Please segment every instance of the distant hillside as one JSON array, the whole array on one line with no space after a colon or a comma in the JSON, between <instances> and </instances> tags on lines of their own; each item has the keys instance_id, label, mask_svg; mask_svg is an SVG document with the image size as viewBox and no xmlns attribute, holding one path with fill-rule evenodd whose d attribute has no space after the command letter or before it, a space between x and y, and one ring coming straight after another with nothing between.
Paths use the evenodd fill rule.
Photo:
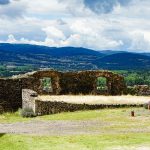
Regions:
<instances>
[{"instance_id":1,"label":"distant hillside","mask_svg":"<svg viewBox=\"0 0 150 150\"><path fill-rule=\"evenodd\" d=\"M120 53L125 53L125 51L120 51L116 50L118 51L112 50L104 50L100 51L100 52L105 55L110 55Z\"/></svg>"},{"instance_id":2,"label":"distant hillside","mask_svg":"<svg viewBox=\"0 0 150 150\"><path fill-rule=\"evenodd\" d=\"M123 53L118 53L106 56L102 58L96 60L95 63L98 67L99 68L113 69L117 70L120 69L126 69L124 70L133 69L149 69L150 67L150 57L148 56L143 55L141 54L125 52L124 53L122 52Z\"/></svg>"},{"instance_id":3,"label":"distant hillside","mask_svg":"<svg viewBox=\"0 0 150 150\"><path fill-rule=\"evenodd\" d=\"M105 56L102 53L88 49L83 48L65 47L59 48L33 45L21 44L0 44L0 63L2 64L20 66L28 65L32 65L39 68L52 68L62 70L81 70L92 69L96 69L96 66L92 63L95 59Z\"/></svg>"},{"instance_id":4,"label":"distant hillside","mask_svg":"<svg viewBox=\"0 0 150 150\"><path fill-rule=\"evenodd\" d=\"M120 51L108 50L100 51L96 51L84 48L64 47L61 48L51 47L33 45L21 44L2 44L4 43L0 44L0 66L4 66L3 65L11 67L12 66L32 66L38 68L51 68L63 71L82 70L106 69L116 70L116 69L120 70L125 69L149 69L150 67L150 57L146 54L132 53Z\"/></svg>"}]
</instances>

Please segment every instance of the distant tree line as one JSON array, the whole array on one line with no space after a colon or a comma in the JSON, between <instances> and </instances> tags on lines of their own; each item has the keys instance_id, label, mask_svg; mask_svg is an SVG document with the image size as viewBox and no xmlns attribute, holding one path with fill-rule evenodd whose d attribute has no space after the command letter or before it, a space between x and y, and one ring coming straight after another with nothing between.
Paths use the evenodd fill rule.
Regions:
<instances>
[{"instance_id":1,"label":"distant tree line","mask_svg":"<svg viewBox=\"0 0 150 150\"><path fill-rule=\"evenodd\" d=\"M21 74L29 72L36 70L37 69L29 65L27 66L12 66L4 65L0 65L0 77L9 77L14 75Z\"/></svg>"},{"instance_id":2,"label":"distant tree line","mask_svg":"<svg viewBox=\"0 0 150 150\"><path fill-rule=\"evenodd\" d=\"M146 70L137 70L139 71L133 70L128 71L126 70L122 70L118 71L113 71L124 76L126 84L129 86L140 85L149 85L150 87L150 71Z\"/></svg>"},{"instance_id":3,"label":"distant tree line","mask_svg":"<svg viewBox=\"0 0 150 150\"><path fill-rule=\"evenodd\" d=\"M149 85L150 87L150 71L148 70L114 70L113 72L117 73L123 76L124 76L126 84L128 85L126 86L142 85ZM39 70L38 68L31 66L33 65L20 66L6 65L0 64L0 77L8 77L13 75L22 74L33 71L38 70ZM103 81L102 79L99 79L97 85L98 83L98 88L102 83L102 85L107 81Z\"/></svg>"}]
</instances>

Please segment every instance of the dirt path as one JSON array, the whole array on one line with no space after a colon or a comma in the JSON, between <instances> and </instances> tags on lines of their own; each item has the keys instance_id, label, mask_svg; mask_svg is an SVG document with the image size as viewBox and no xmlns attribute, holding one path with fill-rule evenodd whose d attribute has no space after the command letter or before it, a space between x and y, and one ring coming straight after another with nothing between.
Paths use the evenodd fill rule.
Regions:
<instances>
[{"instance_id":1,"label":"dirt path","mask_svg":"<svg viewBox=\"0 0 150 150\"><path fill-rule=\"evenodd\" d=\"M0 124L0 133L5 133L24 134L43 135L72 135L91 134L95 134L110 133L114 134L119 133L148 133L150 132L150 128L149 126L142 128L144 127L135 128L135 126L128 128L129 129L123 128L119 128L115 129L114 126L114 124L114 123L107 122L100 120L79 121L62 121L64 120L56 121L47 121L36 120L28 122L9 123L11 124L6 123L4 124ZM121 126L125 123L119 122L115 125L116 126Z\"/></svg>"},{"instance_id":2,"label":"dirt path","mask_svg":"<svg viewBox=\"0 0 150 150\"><path fill-rule=\"evenodd\" d=\"M8 133L25 134L29 134L46 135L68 135L91 134L96 134L101 132L99 132L91 129L95 127L100 128L100 126L102 126L107 125L96 120L92 121L39 121L23 122L7 124L0 124L0 133Z\"/></svg>"}]
</instances>

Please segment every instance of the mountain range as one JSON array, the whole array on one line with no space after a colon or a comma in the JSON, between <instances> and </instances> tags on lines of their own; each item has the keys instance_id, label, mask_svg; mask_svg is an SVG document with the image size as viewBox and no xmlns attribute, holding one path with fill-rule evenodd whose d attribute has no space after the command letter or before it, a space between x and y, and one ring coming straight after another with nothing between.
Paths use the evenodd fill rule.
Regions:
<instances>
[{"instance_id":1,"label":"mountain range","mask_svg":"<svg viewBox=\"0 0 150 150\"><path fill-rule=\"evenodd\" d=\"M56 48L58 47L50 47L33 45L23 44L15 44L1 43L0 46L0 65L15 66L26 66L31 65L37 68L52 68L58 70L65 71L86 70L104 69L115 70L128 70L133 69L131 70L145 69L149 69L150 67L150 53L136 53L123 51L107 50L96 51L94 50L84 48L66 47Z\"/></svg>"}]
</instances>

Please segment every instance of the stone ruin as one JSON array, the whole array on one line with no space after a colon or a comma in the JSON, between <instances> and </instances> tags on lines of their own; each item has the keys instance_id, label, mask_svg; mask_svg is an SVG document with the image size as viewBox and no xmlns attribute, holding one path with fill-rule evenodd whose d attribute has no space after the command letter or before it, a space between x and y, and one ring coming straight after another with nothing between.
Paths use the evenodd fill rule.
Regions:
<instances>
[{"instance_id":1,"label":"stone ruin","mask_svg":"<svg viewBox=\"0 0 150 150\"><path fill-rule=\"evenodd\" d=\"M1 78L0 81L0 112L10 111L14 111L22 107L22 90L24 89L28 89L32 90L36 92L40 95L70 95L68 94L76 95L80 94L89 95L120 95L124 94L126 90L126 86L123 77L117 74L107 71L91 71L69 72L61 72L50 70L48 71L40 71L29 73L28 73L24 75L15 76L10 78ZM97 78L100 78L98 77L102 77L106 79L106 87L100 91L97 87Z\"/></svg>"},{"instance_id":2,"label":"stone ruin","mask_svg":"<svg viewBox=\"0 0 150 150\"><path fill-rule=\"evenodd\" d=\"M23 89L22 92L22 109L31 108L34 113L35 116L39 116L43 115L54 114L64 112L72 112L82 110L92 110L108 108L116 108L133 107L141 107L144 105L142 104L128 104L124 103L110 104L97 103L93 104L84 102L75 102L71 101L65 102L67 101L53 100L46 100L46 101L42 99L38 96L37 92L34 91L29 89ZM57 96L58 100L60 97L58 98Z\"/></svg>"},{"instance_id":3,"label":"stone ruin","mask_svg":"<svg viewBox=\"0 0 150 150\"><path fill-rule=\"evenodd\" d=\"M143 96L150 96L150 86L148 85L135 85L133 86L127 86L127 88L126 93L130 95Z\"/></svg>"}]
</instances>

